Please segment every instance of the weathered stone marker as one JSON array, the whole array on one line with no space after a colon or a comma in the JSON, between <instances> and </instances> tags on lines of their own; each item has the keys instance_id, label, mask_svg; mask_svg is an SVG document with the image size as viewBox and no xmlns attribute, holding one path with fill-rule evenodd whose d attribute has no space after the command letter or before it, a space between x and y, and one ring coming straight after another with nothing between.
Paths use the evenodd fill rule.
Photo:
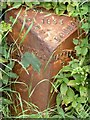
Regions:
<instances>
[{"instance_id":1,"label":"weathered stone marker","mask_svg":"<svg viewBox=\"0 0 90 120\"><path fill-rule=\"evenodd\" d=\"M20 82L24 82L28 87L28 88L23 84L17 84L15 85L15 89L20 93L22 100L29 102L31 102L38 106L40 111L46 109L50 100L52 101L51 104L54 105L55 103L55 96L50 99L51 94L50 93L51 84L52 80L51 78L58 73L59 70L71 60L70 56L72 55L73 57L74 53L73 48L74 50L73 38L76 38L78 35L78 24L76 20L70 17L64 16L58 16L51 12L44 10L45 9L39 10L41 9L35 10L30 10L26 11L23 7L22 11L17 20L16 24L14 25L12 33L9 33L8 38L8 43L11 44L11 43L16 41L16 45L18 46L22 40L28 28L32 23L33 20L33 25L30 31L26 37L25 38L21 45L17 50L18 51L13 52L13 58L18 58L16 59L20 60L20 56L19 55L20 51L23 53L27 52L27 51L31 53L32 52L37 56L40 61L42 66L41 67L40 74L33 70L32 66L28 66L29 76L22 67L18 64L15 65L14 70L19 76L18 81ZM11 16L16 17L20 9L18 10L16 10L16 9L6 13L6 21L9 22L9 17ZM29 87L32 86L32 90L34 89L33 93L32 94L29 99ZM52 57L47 67L45 72L44 69L50 57L51 55ZM24 24L25 21L25 25L24 29L21 34L19 34L21 29ZM23 103L24 109L27 109L25 103ZM20 112L20 105L18 108L18 112Z\"/></svg>"}]
</instances>

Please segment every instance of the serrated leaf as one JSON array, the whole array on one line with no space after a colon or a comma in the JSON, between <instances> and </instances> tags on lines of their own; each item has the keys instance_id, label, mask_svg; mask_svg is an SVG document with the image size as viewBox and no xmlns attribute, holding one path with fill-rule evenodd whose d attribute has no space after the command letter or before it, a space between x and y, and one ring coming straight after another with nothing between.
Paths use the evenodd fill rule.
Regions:
<instances>
[{"instance_id":1,"label":"serrated leaf","mask_svg":"<svg viewBox=\"0 0 90 120\"><path fill-rule=\"evenodd\" d=\"M66 93L68 89L67 85L64 83L62 83L60 87L60 91L62 95L66 95Z\"/></svg>"},{"instance_id":2,"label":"serrated leaf","mask_svg":"<svg viewBox=\"0 0 90 120\"><path fill-rule=\"evenodd\" d=\"M21 62L24 66L26 68L30 66L28 65L32 65L34 70L40 72L40 66L41 66L40 62L36 56L32 53L26 52L25 54L24 52L23 58L22 56Z\"/></svg>"}]
</instances>

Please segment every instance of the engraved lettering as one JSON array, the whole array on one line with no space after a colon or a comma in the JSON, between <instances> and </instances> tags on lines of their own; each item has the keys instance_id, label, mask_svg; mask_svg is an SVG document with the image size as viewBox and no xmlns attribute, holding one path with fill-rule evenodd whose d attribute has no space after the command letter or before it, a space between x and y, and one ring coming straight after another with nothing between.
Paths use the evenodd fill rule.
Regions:
<instances>
[{"instance_id":1,"label":"engraved lettering","mask_svg":"<svg viewBox=\"0 0 90 120\"><path fill-rule=\"evenodd\" d=\"M62 18L59 22L62 26L63 23L63 20Z\"/></svg>"},{"instance_id":2,"label":"engraved lettering","mask_svg":"<svg viewBox=\"0 0 90 120\"><path fill-rule=\"evenodd\" d=\"M57 24L57 22L55 18L53 21L54 24Z\"/></svg>"},{"instance_id":3,"label":"engraved lettering","mask_svg":"<svg viewBox=\"0 0 90 120\"><path fill-rule=\"evenodd\" d=\"M47 24L50 24L50 20L48 18L47 20Z\"/></svg>"},{"instance_id":4,"label":"engraved lettering","mask_svg":"<svg viewBox=\"0 0 90 120\"><path fill-rule=\"evenodd\" d=\"M37 25L35 27L36 31L38 29L40 29L40 27L41 26Z\"/></svg>"},{"instance_id":5,"label":"engraved lettering","mask_svg":"<svg viewBox=\"0 0 90 120\"><path fill-rule=\"evenodd\" d=\"M63 33L59 33L59 35L62 39L64 36L64 34Z\"/></svg>"},{"instance_id":6,"label":"engraved lettering","mask_svg":"<svg viewBox=\"0 0 90 120\"><path fill-rule=\"evenodd\" d=\"M71 31L74 29L69 25L67 28L68 29Z\"/></svg>"},{"instance_id":7,"label":"engraved lettering","mask_svg":"<svg viewBox=\"0 0 90 120\"><path fill-rule=\"evenodd\" d=\"M45 21L43 18L41 21L44 25Z\"/></svg>"},{"instance_id":8,"label":"engraved lettering","mask_svg":"<svg viewBox=\"0 0 90 120\"><path fill-rule=\"evenodd\" d=\"M75 27L76 27L76 24L73 22L71 22L71 25Z\"/></svg>"}]
</instances>

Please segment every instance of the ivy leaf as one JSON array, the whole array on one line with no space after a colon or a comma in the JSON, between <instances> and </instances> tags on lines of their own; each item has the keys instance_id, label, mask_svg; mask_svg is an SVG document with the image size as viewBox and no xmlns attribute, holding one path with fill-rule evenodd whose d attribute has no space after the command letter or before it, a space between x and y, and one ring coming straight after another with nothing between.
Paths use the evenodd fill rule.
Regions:
<instances>
[{"instance_id":1,"label":"ivy leaf","mask_svg":"<svg viewBox=\"0 0 90 120\"><path fill-rule=\"evenodd\" d=\"M66 95L66 93L68 89L67 85L64 83L62 83L60 89L60 91L62 95Z\"/></svg>"},{"instance_id":2,"label":"ivy leaf","mask_svg":"<svg viewBox=\"0 0 90 120\"><path fill-rule=\"evenodd\" d=\"M28 65L32 65L34 70L40 72L40 67L41 65L39 60L38 59L33 53L25 52L21 60L21 62L24 66L26 68L30 66Z\"/></svg>"}]
</instances>

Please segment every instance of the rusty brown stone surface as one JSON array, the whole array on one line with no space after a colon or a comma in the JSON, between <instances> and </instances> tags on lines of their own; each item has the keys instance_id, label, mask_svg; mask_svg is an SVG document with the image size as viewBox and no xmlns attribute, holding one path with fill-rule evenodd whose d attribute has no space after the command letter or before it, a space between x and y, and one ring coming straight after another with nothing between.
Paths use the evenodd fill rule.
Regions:
<instances>
[{"instance_id":1,"label":"rusty brown stone surface","mask_svg":"<svg viewBox=\"0 0 90 120\"><path fill-rule=\"evenodd\" d=\"M29 66L27 70L29 71L29 75L27 75L27 74L23 68L18 64L16 64L13 71L19 75L19 79L18 80L19 82L23 82L29 87L28 88L24 85L16 84L14 87L21 95L22 100L24 100L28 102L31 102L38 106L40 111L41 111L47 108L50 101L50 95L51 97L50 91L52 79L53 76L57 74L59 70L71 60L70 55L74 55L75 54L73 50L74 49L73 38L74 38L78 37L79 33L78 28L78 22L74 19L70 17L66 16L59 16L50 11L50 12L43 9L34 10L29 10L25 11L25 8L22 8L22 11L20 15L17 19L17 21L13 28L13 30L8 36L8 44L10 44L13 42L17 41L16 44L16 48L20 43L28 28L32 23L33 20L33 24L34 23L30 31L21 45L16 51L13 51L12 56L14 58L18 58L16 59L20 60L20 51L23 53L27 52L27 51L31 53L32 52L37 56L40 61L42 66L41 67L40 74L33 70L32 66ZM5 18L8 23L9 21L9 17L11 16L16 17L20 9L16 10L17 9L7 12L7 13ZM33 93L29 98L29 94L28 89L31 85L32 87L32 91L35 87L35 89ZM20 35L19 34L23 24L25 18L26 20L26 21L24 29ZM52 57L45 72L44 69L50 57L51 55ZM55 94L51 101L52 105L56 104L55 103ZM24 108L25 109L27 109L26 105L23 102ZM17 111L20 112L20 106Z\"/></svg>"}]
</instances>

